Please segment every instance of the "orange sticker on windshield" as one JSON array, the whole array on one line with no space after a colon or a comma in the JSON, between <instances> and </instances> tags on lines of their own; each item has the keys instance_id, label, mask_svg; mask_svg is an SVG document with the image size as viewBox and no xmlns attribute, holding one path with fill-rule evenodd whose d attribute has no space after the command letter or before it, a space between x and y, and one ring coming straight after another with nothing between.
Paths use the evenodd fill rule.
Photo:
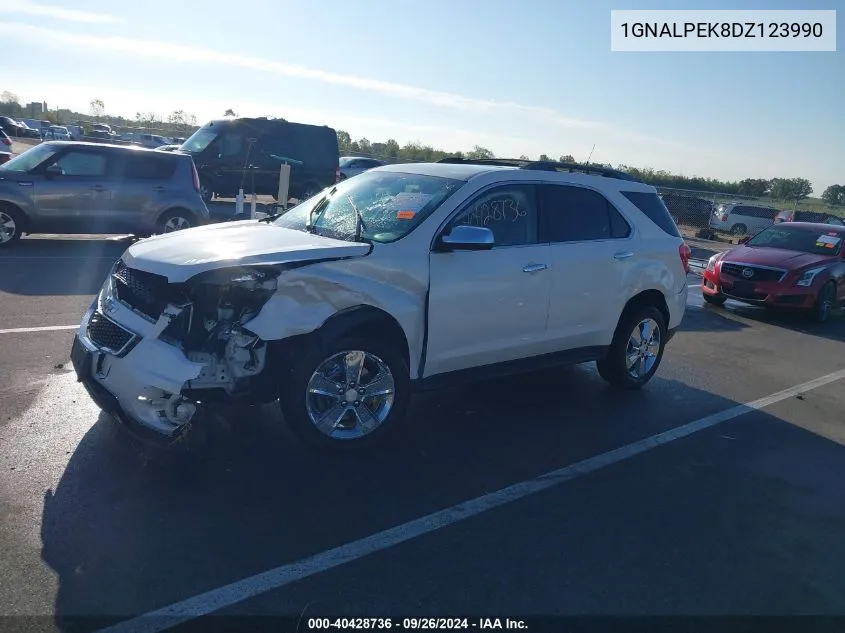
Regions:
<instances>
[{"instance_id":1,"label":"orange sticker on windshield","mask_svg":"<svg viewBox=\"0 0 845 633\"><path fill-rule=\"evenodd\" d=\"M397 213L397 219L413 219L417 212L410 210L402 210Z\"/></svg>"}]
</instances>

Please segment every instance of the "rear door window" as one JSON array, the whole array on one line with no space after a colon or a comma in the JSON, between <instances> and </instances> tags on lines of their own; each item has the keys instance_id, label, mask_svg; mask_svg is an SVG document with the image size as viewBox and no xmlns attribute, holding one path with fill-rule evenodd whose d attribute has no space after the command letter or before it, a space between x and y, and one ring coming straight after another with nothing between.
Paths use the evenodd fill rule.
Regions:
<instances>
[{"instance_id":1,"label":"rear door window","mask_svg":"<svg viewBox=\"0 0 845 633\"><path fill-rule=\"evenodd\" d=\"M538 202L541 214L541 241L553 243L591 241L623 238L630 235L630 227L626 221L604 196L592 190L573 186L551 185L538 186Z\"/></svg>"},{"instance_id":2,"label":"rear door window","mask_svg":"<svg viewBox=\"0 0 845 633\"><path fill-rule=\"evenodd\" d=\"M152 156L145 153L134 154L129 152L124 158L123 167L121 171L123 176L131 179L146 180L169 180L175 171L176 161L171 159L157 156Z\"/></svg>"}]
</instances>

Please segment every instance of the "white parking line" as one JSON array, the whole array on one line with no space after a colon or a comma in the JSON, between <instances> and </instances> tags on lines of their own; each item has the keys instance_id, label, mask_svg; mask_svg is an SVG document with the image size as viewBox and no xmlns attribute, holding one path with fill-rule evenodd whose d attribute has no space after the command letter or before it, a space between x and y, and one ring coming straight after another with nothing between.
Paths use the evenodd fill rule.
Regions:
<instances>
[{"instance_id":1,"label":"white parking line","mask_svg":"<svg viewBox=\"0 0 845 633\"><path fill-rule=\"evenodd\" d=\"M22 328L0 329L0 334L8 334L25 333L51 331L72 330L79 328L79 323L75 325L45 326L37 327Z\"/></svg>"},{"instance_id":2,"label":"white parking line","mask_svg":"<svg viewBox=\"0 0 845 633\"><path fill-rule=\"evenodd\" d=\"M299 561L272 569L102 629L99 633L156 633L225 608L256 596L367 556L542 491L575 478L585 475L756 410L845 378L845 370L841 370L745 404L741 404L664 432L595 456L574 464L442 510Z\"/></svg>"}]
</instances>

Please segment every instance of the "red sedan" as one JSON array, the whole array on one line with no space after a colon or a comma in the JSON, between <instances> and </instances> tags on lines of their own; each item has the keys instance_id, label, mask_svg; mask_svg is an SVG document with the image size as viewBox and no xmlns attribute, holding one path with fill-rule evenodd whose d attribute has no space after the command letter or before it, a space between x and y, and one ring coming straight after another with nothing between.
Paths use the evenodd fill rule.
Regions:
<instances>
[{"instance_id":1,"label":"red sedan","mask_svg":"<svg viewBox=\"0 0 845 633\"><path fill-rule=\"evenodd\" d=\"M728 298L750 304L805 310L818 322L826 321L833 308L845 300L845 253L843 247L845 228L826 224L796 222L777 224L764 230L735 248L711 257L703 274L702 291L705 302L722 306Z\"/></svg>"}]
</instances>

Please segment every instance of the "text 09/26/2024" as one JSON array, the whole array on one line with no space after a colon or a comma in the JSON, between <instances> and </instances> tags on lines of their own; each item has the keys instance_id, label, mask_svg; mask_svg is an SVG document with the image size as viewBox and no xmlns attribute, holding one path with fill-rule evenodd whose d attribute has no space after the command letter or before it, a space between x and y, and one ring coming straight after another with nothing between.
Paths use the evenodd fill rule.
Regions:
<instances>
[{"instance_id":1,"label":"text 09/26/2024","mask_svg":"<svg viewBox=\"0 0 845 633\"><path fill-rule=\"evenodd\" d=\"M830 10L650 10L611 11L611 50L623 52L754 52L775 51L786 52L825 51L836 52L836 10Z\"/></svg>"}]
</instances>

